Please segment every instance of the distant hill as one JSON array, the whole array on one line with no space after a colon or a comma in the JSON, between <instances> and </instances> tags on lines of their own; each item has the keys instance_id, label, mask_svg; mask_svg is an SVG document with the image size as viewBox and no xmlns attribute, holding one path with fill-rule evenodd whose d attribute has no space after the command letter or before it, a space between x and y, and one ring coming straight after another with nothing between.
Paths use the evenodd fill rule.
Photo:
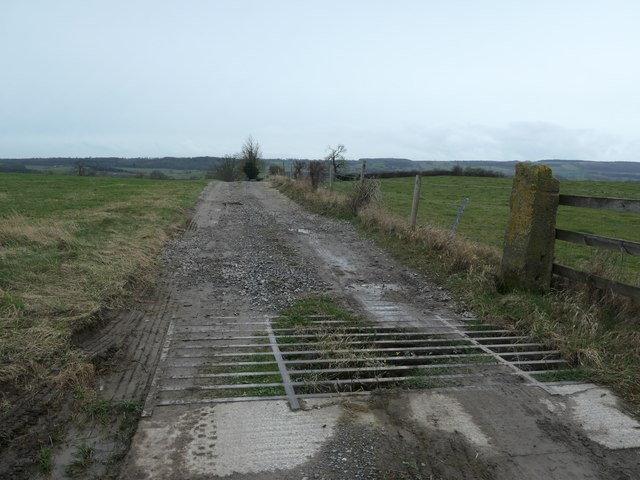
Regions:
<instances>
[{"instance_id":1,"label":"distant hill","mask_svg":"<svg viewBox=\"0 0 640 480\"><path fill-rule=\"evenodd\" d=\"M594 161L572 160L561 160L551 159L549 160L542 160L539 162L551 167L556 177L562 179L587 180L585 179L593 180L640 181L640 162L610 162Z\"/></svg>"},{"instance_id":2,"label":"distant hill","mask_svg":"<svg viewBox=\"0 0 640 480\"><path fill-rule=\"evenodd\" d=\"M550 166L555 176L560 179L573 180L640 181L640 162L612 162L576 160L546 159L536 162ZM517 162L513 161L494 161L472 160L446 161L413 161L402 158L366 158L353 162L349 169L357 170L359 162L363 160L367 160L367 171L373 173L377 171L429 170L438 169L449 170L456 165L464 167L477 167L501 172L508 176L512 176Z\"/></svg>"},{"instance_id":3,"label":"distant hill","mask_svg":"<svg viewBox=\"0 0 640 480\"><path fill-rule=\"evenodd\" d=\"M17 159L0 159L0 172L4 171L40 173L47 167L70 167L71 171L76 165L81 164L101 174L122 175L133 175L138 169L161 169L205 171L222 161L223 157L205 156L197 157L126 158L112 157L94 157L72 158L64 157ZM437 170L451 170L454 166L482 168L499 172L507 176L513 176L516 161L457 160L453 161L431 161L427 160L415 161L404 158L365 158L347 161L347 172L355 173L360 171L361 160L367 160L367 173ZM556 159L545 159L538 162L550 166L557 178L573 180L640 181L640 162L612 162ZM292 162L297 159L265 159L266 164L285 165L288 172Z\"/></svg>"},{"instance_id":4,"label":"distant hill","mask_svg":"<svg viewBox=\"0 0 640 480\"><path fill-rule=\"evenodd\" d=\"M366 160L367 164L367 172L371 173L395 171L411 171L418 170L422 171L431 170L450 170L455 166L482 168L502 173L508 176L513 175L516 162L469 161L414 161L402 158L363 158L353 162L352 168L356 170L360 168L359 165L362 160Z\"/></svg>"},{"instance_id":5,"label":"distant hill","mask_svg":"<svg viewBox=\"0 0 640 480\"><path fill-rule=\"evenodd\" d=\"M145 157L137 158L103 157L79 157L75 158L63 157L39 158L17 159L0 159L0 165L47 166L51 167L56 166L73 166L79 163L93 167L110 169L143 168L164 168L178 170L207 170L214 164L222 160L221 157L200 156L202 157L171 157L149 158Z\"/></svg>"}]
</instances>

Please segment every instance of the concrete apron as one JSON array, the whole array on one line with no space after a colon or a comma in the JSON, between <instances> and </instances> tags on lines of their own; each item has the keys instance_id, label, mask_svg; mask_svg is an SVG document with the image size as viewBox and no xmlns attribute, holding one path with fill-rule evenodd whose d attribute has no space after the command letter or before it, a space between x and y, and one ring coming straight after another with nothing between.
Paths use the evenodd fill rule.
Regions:
<instances>
[{"instance_id":1,"label":"concrete apron","mask_svg":"<svg viewBox=\"0 0 640 480\"><path fill-rule=\"evenodd\" d=\"M556 433L540 427L544 423L565 425L569 430L575 430L601 446L611 450L640 448L640 423L621 412L616 397L606 389L589 384L553 387L555 395L531 386L486 387L408 392L398 395L386 408L402 405L405 411L395 413L420 428L446 433L459 433L481 455L500 463L503 457L512 464L508 471L523 478L537 478L543 472L547 478L569 478L564 475L582 472L586 479L593 470L589 460ZM286 401L235 402L225 404L157 407L151 417L142 419L135 437L122 475L123 479L217 478L235 474L256 474L289 470L303 465L318 453L324 444L330 441L337 428L349 428L350 423L364 423L375 428L378 421L374 410L361 409L354 417L352 409L345 408L345 399L307 399L304 410L291 411Z\"/></svg>"}]
</instances>

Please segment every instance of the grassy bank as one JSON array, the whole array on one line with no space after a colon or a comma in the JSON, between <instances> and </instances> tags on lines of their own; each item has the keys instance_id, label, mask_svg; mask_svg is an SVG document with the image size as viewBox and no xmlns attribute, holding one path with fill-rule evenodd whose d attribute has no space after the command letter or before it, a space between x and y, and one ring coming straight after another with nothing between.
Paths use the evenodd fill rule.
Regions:
<instances>
[{"instance_id":1,"label":"grassy bank","mask_svg":"<svg viewBox=\"0 0 640 480\"><path fill-rule=\"evenodd\" d=\"M94 322L102 308L117 307L127 295L133 284L142 285L150 280L155 269L157 256L169 235L184 223L184 212L193 205L206 182L155 181L151 180L9 174L0 174L0 385L5 395L36 389L44 381L57 386L82 384L92 377L92 367L70 343L72 334ZM9 408L7 397L3 397L2 411Z\"/></svg>"},{"instance_id":2,"label":"grassy bank","mask_svg":"<svg viewBox=\"0 0 640 480\"><path fill-rule=\"evenodd\" d=\"M315 212L350 220L392 254L434 281L444 285L455 295L460 305L473 311L480 317L492 322L522 331L551 348L559 349L564 357L581 367L581 379L585 374L591 379L609 385L636 409L640 409L640 379L637 374L640 369L640 310L638 305L621 298L575 286L555 290L545 295L517 292L501 293L497 287L500 250L489 244L471 240L469 235L450 235L447 229L430 223L412 231L401 215L390 213L392 201L382 183L382 201L384 208L373 206L361 208L355 216L349 210L349 193L320 191L313 192L306 183L277 178L272 183L284 193ZM489 207L483 214L485 222L489 223L500 215ZM609 196L621 196L611 192L601 192ZM463 181L473 181L478 179L459 179ZM597 196L600 192L590 192Z\"/></svg>"}]
</instances>

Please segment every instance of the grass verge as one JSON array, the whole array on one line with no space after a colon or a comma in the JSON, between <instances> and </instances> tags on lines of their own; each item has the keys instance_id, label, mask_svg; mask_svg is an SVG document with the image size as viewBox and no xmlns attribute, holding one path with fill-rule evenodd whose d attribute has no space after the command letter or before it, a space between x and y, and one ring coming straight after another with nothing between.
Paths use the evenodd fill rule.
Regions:
<instances>
[{"instance_id":1,"label":"grass verge","mask_svg":"<svg viewBox=\"0 0 640 480\"><path fill-rule=\"evenodd\" d=\"M636 410L640 411L640 340L638 325L640 306L626 299L580 286L568 286L556 289L545 295L517 292L501 293L498 288L498 271L501 255L499 250L449 233L440 227L428 225L413 229L404 221L377 206L370 206L360 209L357 215L349 214L347 194L320 190L313 192L306 184L276 177L272 182L281 192L315 212L350 221L398 259L422 273L431 280L446 286L455 296L460 306L471 310L489 322L516 327L550 348L560 350L564 357L580 368L581 377L607 384Z\"/></svg>"}]
</instances>

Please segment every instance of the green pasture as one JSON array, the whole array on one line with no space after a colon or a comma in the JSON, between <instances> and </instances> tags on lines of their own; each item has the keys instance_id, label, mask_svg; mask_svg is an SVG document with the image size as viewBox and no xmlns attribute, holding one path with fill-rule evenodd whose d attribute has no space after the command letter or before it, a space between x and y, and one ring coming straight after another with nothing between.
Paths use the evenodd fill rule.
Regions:
<instances>
[{"instance_id":1,"label":"green pasture","mask_svg":"<svg viewBox=\"0 0 640 480\"><path fill-rule=\"evenodd\" d=\"M64 383L84 375L87 366L69 344L71 333L89 324L105 306L116 306L132 285L143 283L152 278L157 256L169 235L185 221L184 213L193 206L206 181L157 181L145 179L67 176L0 173L0 384L27 386L47 376L50 369L57 369L59 382Z\"/></svg>"},{"instance_id":2,"label":"green pasture","mask_svg":"<svg viewBox=\"0 0 640 480\"><path fill-rule=\"evenodd\" d=\"M188 207L207 182L205 181L175 181L169 182L156 180L129 178L89 177L21 174L8 174L0 173L0 219L14 214L38 219L61 220L79 220L82 227L80 232L100 231L99 225L92 225L91 219L98 210L107 210L114 214L113 222L137 223L143 217L158 215L164 219L176 214L181 208Z\"/></svg>"},{"instance_id":3,"label":"green pasture","mask_svg":"<svg viewBox=\"0 0 640 480\"><path fill-rule=\"evenodd\" d=\"M418 215L418 224L427 223L450 229L459 210L467 197L470 201L461 216L457 229L457 234L498 249L502 248L504 232L509 213L509 202L512 180L507 178L435 176L422 178L422 185ZM558 228L636 241L640 241L640 214L560 206L556 224ZM601 251L597 249L558 241L556 245L556 258L559 263L591 270L595 264L617 278L635 284L640 284L640 258L620 253ZM580 195L640 199L640 182L561 181L561 193ZM393 178L381 180L382 202L385 209L397 217L409 218L415 178ZM350 182L340 182L335 185L337 191L349 191Z\"/></svg>"}]
</instances>

